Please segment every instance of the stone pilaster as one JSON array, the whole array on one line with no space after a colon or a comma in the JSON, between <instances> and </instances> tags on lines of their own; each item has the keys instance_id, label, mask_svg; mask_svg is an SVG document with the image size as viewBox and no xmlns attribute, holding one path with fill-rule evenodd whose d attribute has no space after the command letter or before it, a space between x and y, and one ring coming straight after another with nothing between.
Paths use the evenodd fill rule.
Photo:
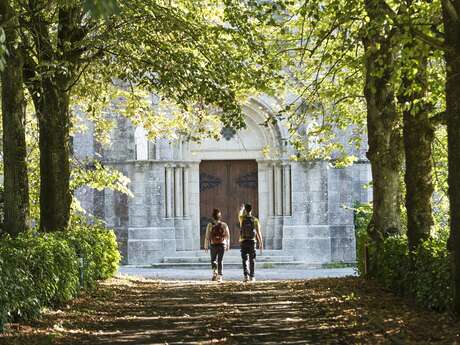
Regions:
<instances>
[{"instance_id":1,"label":"stone pilaster","mask_svg":"<svg viewBox=\"0 0 460 345\"><path fill-rule=\"evenodd\" d=\"M175 166L174 171L174 214L175 218L178 218L183 217L183 185L182 180L183 176L182 171L183 171L182 167L178 166Z\"/></svg>"},{"instance_id":2,"label":"stone pilaster","mask_svg":"<svg viewBox=\"0 0 460 345\"><path fill-rule=\"evenodd\" d=\"M283 215L286 216L291 216L292 212L291 197L291 166L287 163L282 165L283 180Z\"/></svg>"},{"instance_id":3,"label":"stone pilaster","mask_svg":"<svg viewBox=\"0 0 460 345\"><path fill-rule=\"evenodd\" d=\"M276 164L274 167L274 187L275 215L278 216L282 216L283 212L283 179L281 167L280 165Z\"/></svg>"},{"instance_id":4,"label":"stone pilaster","mask_svg":"<svg viewBox=\"0 0 460 345\"><path fill-rule=\"evenodd\" d=\"M173 209L174 199L173 194L174 190L173 179L173 167L169 165L168 164L165 168L165 202L166 210L165 214L166 218L173 218L173 213L174 213Z\"/></svg>"}]
</instances>

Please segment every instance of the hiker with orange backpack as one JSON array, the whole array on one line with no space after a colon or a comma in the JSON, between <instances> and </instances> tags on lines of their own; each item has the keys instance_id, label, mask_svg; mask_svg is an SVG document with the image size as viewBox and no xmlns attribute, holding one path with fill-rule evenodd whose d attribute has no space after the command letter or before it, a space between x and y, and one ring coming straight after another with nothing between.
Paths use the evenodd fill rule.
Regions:
<instances>
[{"instance_id":1,"label":"hiker with orange backpack","mask_svg":"<svg viewBox=\"0 0 460 345\"><path fill-rule=\"evenodd\" d=\"M240 244L244 276L244 282L255 282L255 270L256 248L256 240L258 243L261 255L262 254L263 248L263 242L259 220L252 215L252 206L249 204L243 204L240 209L239 213L240 231Z\"/></svg>"},{"instance_id":2,"label":"hiker with orange backpack","mask_svg":"<svg viewBox=\"0 0 460 345\"><path fill-rule=\"evenodd\" d=\"M223 279L222 274L224 253L229 250L230 240L230 235L228 225L221 220L222 217L219 209L213 209L212 220L207 226L204 245L205 253L210 248L212 271L213 269L212 281L217 281L221 282Z\"/></svg>"}]
</instances>

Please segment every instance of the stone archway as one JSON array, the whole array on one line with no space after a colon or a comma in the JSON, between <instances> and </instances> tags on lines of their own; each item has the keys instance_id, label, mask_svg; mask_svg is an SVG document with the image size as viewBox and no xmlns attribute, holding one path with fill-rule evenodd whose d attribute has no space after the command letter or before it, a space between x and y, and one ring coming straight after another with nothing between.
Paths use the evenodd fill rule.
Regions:
<instances>
[{"instance_id":1,"label":"stone archway","mask_svg":"<svg viewBox=\"0 0 460 345\"><path fill-rule=\"evenodd\" d=\"M282 224L272 219L276 216L275 205L275 188L277 195L283 192L282 181L275 185L275 177L280 181L283 167L279 164L285 155L281 127L277 126L267 127L263 125L269 112L269 108L257 99L252 99L244 108L247 128L237 132L231 131L224 132L221 140L206 139L199 143L190 143L183 158L189 166L190 176L189 186L190 194L190 211L193 245L184 247L184 249L200 249L200 225L202 219L208 215L200 215L200 162L205 161L255 161L257 165L257 176L258 186L257 197L258 203L257 208L262 227L267 229L266 236L267 249L281 249L282 239Z\"/></svg>"}]
</instances>

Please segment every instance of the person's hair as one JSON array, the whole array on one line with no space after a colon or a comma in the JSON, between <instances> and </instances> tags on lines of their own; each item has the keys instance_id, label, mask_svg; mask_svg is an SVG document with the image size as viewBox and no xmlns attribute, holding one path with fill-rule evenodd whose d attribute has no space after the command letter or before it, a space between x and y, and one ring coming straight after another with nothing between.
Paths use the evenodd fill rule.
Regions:
<instances>
[{"instance_id":1,"label":"person's hair","mask_svg":"<svg viewBox=\"0 0 460 345\"><path fill-rule=\"evenodd\" d=\"M212 213L212 215L213 219L218 220L222 219L221 218L221 211L219 209L215 208Z\"/></svg>"},{"instance_id":2,"label":"person's hair","mask_svg":"<svg viewBox=\"0 0 460 345\"><path fill-rule=\"evenodd\" d=\"M252 205L247 203L247 204L244 205L244 208L247 214L249 214L252 210Z\"/></svg>"}]
</instances>

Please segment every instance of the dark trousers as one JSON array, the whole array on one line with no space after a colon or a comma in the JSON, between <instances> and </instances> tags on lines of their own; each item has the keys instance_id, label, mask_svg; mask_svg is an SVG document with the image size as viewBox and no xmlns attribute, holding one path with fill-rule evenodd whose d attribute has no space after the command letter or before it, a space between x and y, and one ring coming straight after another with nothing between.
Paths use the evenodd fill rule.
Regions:
<instances>
[{"instance_id":1,"label":"dark trousers","mask_svg":"<svg viewBox=\"0 0 460 345\"><path fill-rule=\"evenodd\" d=\"M215 270L217 269L219 275L222 275L223 261L223 259L225 251L225 245L223 244L211 244L210 246L211 260L212 269Z\"/></svg>"},{"instance_id":2,"label":"dark trousers","mask_svg":"<svg viewBox=\"0 0 460 345\"><path fill-rule=\"evenodd\" d=\"M254 277L255 271L256 248L256 244L254 240L247 240L240 243L241 248L241 252L243 267L244 275L247 276ZM249 263L249 267L248 269L248 265Z\"/></svg>"}]
</instances>

